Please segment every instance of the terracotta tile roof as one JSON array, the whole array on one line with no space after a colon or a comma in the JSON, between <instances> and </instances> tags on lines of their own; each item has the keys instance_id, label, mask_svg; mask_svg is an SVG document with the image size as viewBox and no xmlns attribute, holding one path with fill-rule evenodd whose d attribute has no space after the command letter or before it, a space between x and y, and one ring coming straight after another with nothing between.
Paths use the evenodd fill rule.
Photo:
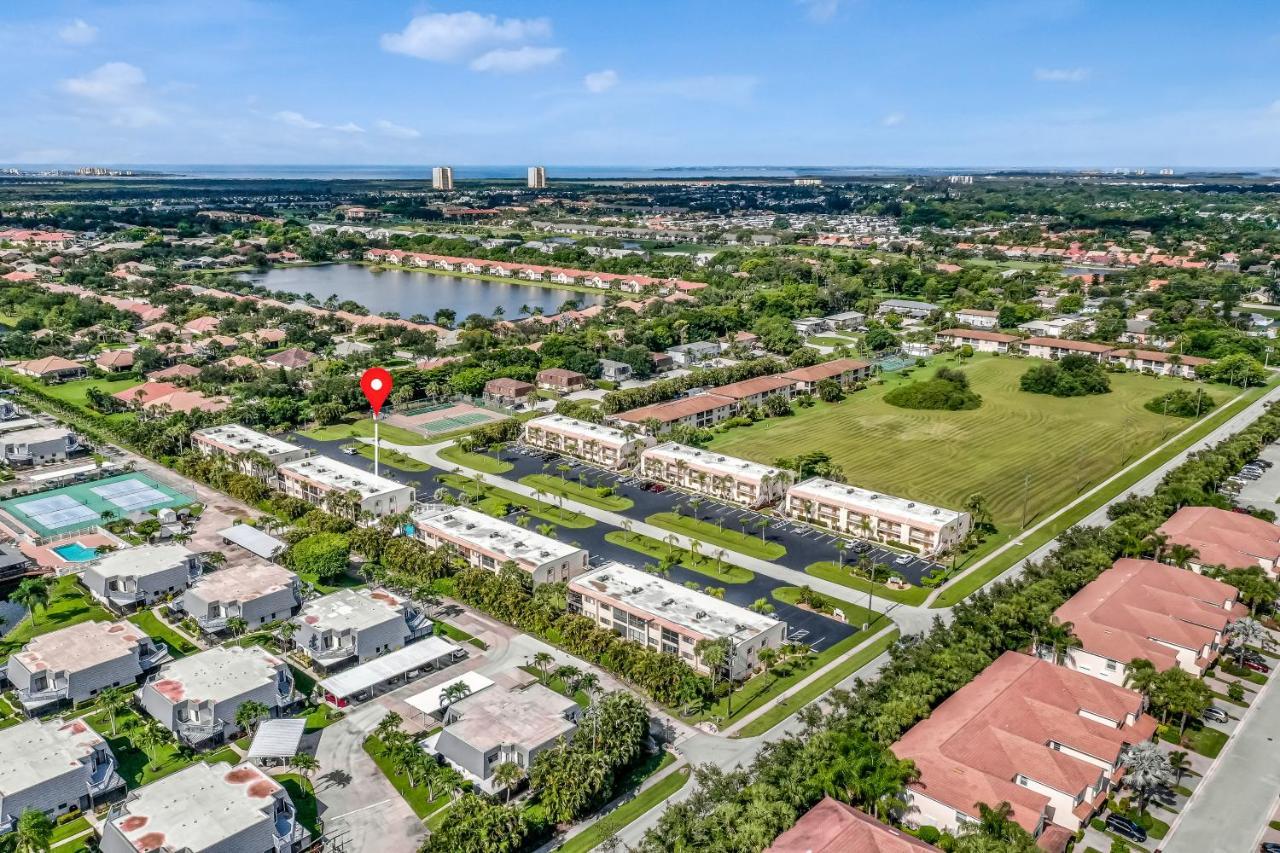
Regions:
<instances>
[{"instance_id":1,"label":"terracotta tile roof","mask_svg":"<svg viewBox=\"0 0 1280 853\"><path fill-rule=\"evenodd\" d=\"M920 853L939 849L899 830L884 824L849 805L825 796L788 830L777 838L765 853Z\"/></svg>"},{"instance_id":2,"label":"terracotta tile roof","mask_svg":"<svg viewBox=\"0 0 1280 853\"><path fill-rule=\"evenodd\" d=\"M1109 353L1112 358L1129 358L1166 363L1175 354L1165 352L1134 349L1116 348ZM1192 367L1205 365L1213 363L1211 359L1187 355L1179 356L1181 364Z\"/></svg>"},{"instance_id":3,"label":"terracotta tile roof","mask_svg":"<svg viewBox=\"0 0 1280 853\"><path fill-rule=\"evenodd\" d=\"M710 389L710 393L738 400L758 394L763 394L794 386L796 381L780 375L767 375L728 384Z\"/></svg>"},{"instance_id":4,"label":"terracotta tile roof","mask_svg":"<svg viewBox=\"0 0 1280 853\"><path fill-rule=\"evenodd\" d=\"M1199 550L1199 558L1196 562L1202 565L1222 565L1228 568L1244 568L1260 565L1259 559L1274 563L1280 559L1280 527L1252 516L1211 507L1198 507L1191 506L1180 509L1157 530L1168 536L1170 542L1186 545Z\"/></svg>"},{"instance_id":5,"label":"terracotta tile roof","mask_svg":"<svg viewBox=\"0 0 1280 853\"><path fill-rule=\"evenodd\" d=\"M199 376L200 372L199 368L188 364L178 364L170 367L155 371L146 375L149 380L165 380L179 378L193 378Z\"/></svg>"},{"instance_id":6,"label":"terracotta tile roof","mask_svg":"<svg viewBox=\"0 0 1280 853\"><path fill-rule=\"evenodd\" d=\"M702 394L697 396L683 398L642 407L618 414L616 418L635 423L641 423L651 418L655 418L664 423L673 422L680 419L726 406L736 405L736 401L730 398L714 394Z\"/></svg>"},{"instance_id":7,"label":"terracotta tile roof","mask_svg":"<svg viewBox=\"0 0 1280 853\"><path fill-rule=\"evenodd\" d=\"M848 371L868 370L871 365L865 362L849 358L841 358L806 367L796 369L780 374L785 378L794 380L798 382L814 382L836 377Z\"/></svg>"},{"instance_id":8,"label":"terracotta tile roof","mask_svg":"<svg viewBox=\"0 0 1280 853\"><path fill-rule=\"evenodd\" d=\"M83 369L84 365L59 356L48 356L43 358L20 362L14 365L15 369L36 375L44 375L49 373Z\"/></svg>"},{"instance_id":9,"label":"terracotta tile roof","mask_svg":"<svg viewBox=\"0 0 1280 853\"><path fill-rule=\"evenodd\" d=\"M500 377L487 381L483 389L487 393L521 396L534 392L535 388L533 384L512 378Z\"/></svg>"},{"instance_id":10,"label":"terracotta tile roof","mask_svg":"<svg viewBox=\"0 0 1280 853\"><path fill-rule=\"evenodd\" d=\"M103 352L95 358L95 364L104 369L115 367L127 368L132 366L134 362L134 357L133 353L127 350L109 350Z\"/></svg>"}]
</instances>

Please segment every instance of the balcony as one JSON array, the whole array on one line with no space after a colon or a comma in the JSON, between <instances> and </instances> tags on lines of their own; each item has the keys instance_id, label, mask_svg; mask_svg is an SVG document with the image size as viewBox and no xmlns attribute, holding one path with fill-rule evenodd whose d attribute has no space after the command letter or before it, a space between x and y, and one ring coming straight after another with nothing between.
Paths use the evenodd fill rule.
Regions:
<instances>
[{"instance_id":1,"label":"balcony","mask_svg":"<svg viewBox=\"0 0 1280 853\"><path fill-rule=\"evenodd\" d=\"M328 648L307 648L307 653L315 662L325 665L331 665L354 656L356 651L353 645L340 645Z\"/></svg>"},{"instance_id":2,"label":"balcony","mask_svg":"<svg viewBox=\"0 0 1280 853\"><path fill-rule=\"evenodd\" d=\"M288 853L298 844L305 840L307 836L306 830L296 819L293 811L285 811L276 815L273 826L275 849L278 853Z\"/></svg>"},{"instance_id":3,"label":"balcony","mask_svg":"<svg viewBox=\"0 0 1280 853\"><path fill-rule=\"evenodd\" d=\"M430 634L434 626L434 622L419 610L411 608L405 611L405 617L410 633L411 638L414 639Z\"/></svg>"},{"instance_id":4,"label":"balcony","mask_svg":"<svg viewBox=\"0 0 1280 853\"><path fill-rule=\"evenodd\" d=\"M170 659L171 655L169 648L164 642L153 638L151 641L154 647L151 651L140 655L139 662L142 669L151 669L164 663Z\"/></svg>"},{"instance_id":5,"label":"balcony","mask_svg":"<svg viewBox=\"0 0 1280 853\"><path fill-rule=\"evenodd\" d=\"M177 722L178 734L189 743L193 745L207 740L224 731L226 726L225 722L217 719L210 721L203 721L198 720L181 720Z\"/></svg>"},{"instance_id":6,"label":"balcony","mask_svg":"<svg viewBox=\"0 0 1280 853\"><path fill-rule=\"evenodd\" d=\"M99 760L93 769L87 785L91 797L97 797L125 785L124 781L117 772L115 758L109 754L104 758Z\"/></svg>"},{"instance_id":7,"label":"balcony","mask_svg":"<svg viewBox=\"0 0 1280 853\"><path fill-rule=\"evenodd\" d=\"M220 616L206 616L197 618L197 623L202 630L208 633L214 633L226 629L231 617L226 615Z\"/></svg>"},{"instance_id":8,"label":"balcony","mask_svg":"<svg viewBox=\"0 0 1280 853\"><path fill-rule=\"evenodd\" d=\"M69 685L63 684L34 690L21 688L17 691L19 700L24 707L29 710L33 708L45 706L69 697Z\"/></svg>"}]
</instances>

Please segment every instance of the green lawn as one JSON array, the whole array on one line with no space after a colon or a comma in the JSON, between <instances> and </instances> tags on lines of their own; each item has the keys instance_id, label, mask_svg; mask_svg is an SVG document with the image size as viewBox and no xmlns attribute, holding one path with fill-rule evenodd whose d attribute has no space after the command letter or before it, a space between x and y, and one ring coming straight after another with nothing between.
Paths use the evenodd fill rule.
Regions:
<instances>
[{"instance_id":1,"label":"green lawn","mask_svg":"<svg viewBox=\"0 0 1280 853\"><path fill-rule=\"evenodd\" d=\"M645 520L649 524L721 547L761 559L771 561L786 555L786 548L779 543L766 541L754 536L732 529L724 529L714 524L677 513L663 512L650 515Z\"/></svg>"},{"instance_id":2,"label":"green lawn","mask_svg":"<svg viewBox=\"0 0 1280 853\"><path fill-rule=\"evenodd\" d=\"M364 581L357 577L345 573L334 578L329 578L322 581L316 574L307 572L298 572L299 577L322 594L328 594L343 588L357 588L364 585Z\"/></svg>"},{"instance_id":3,"label":"green lawn","mask_svg":"<svg viewBox=\"0 0 1280 853\"><path fill-rule=\"evenodd\" d=\"M860 629L863 624L873 627L886 617L882 614L871 610L866 607L821 593L814 593L819 595L828 608L839 608L844 615L846 623ZM792 586L781 586L773 589L771 593L772 597L779 601L792 605L796 605L803 592L800 588Z\"/></svg>"},{"instance_id":4,"label":"green lawn","mask_svg":"<svg viewBox=\"0 0 1280 853\"><path fill-rule=\"evenodd\" d=\"M91 825L83 815L63 823L56 824L51 837L51 842L54 846L63 841L87 830L91 829Z\"/></svg>"},{"instance_id":5,"label":"green lawn","mask_svg":"<svg viewBox=\"0 0 1280 853\"><path fill-rule=\"evenodd\" d=\"M820 346L832 347L847 346L855 346L858 341L852 339L839 337L827 336L816 336L804 339L806 344L814 344Z\"/></svg>"},{"instance_id":6,"label":"green lawn","mask_svg":"<svg viewBox=\"0 0 1280 853\"><path fill-rule=\"evenodd\" d=\"M87 390L96 387L106 394L111 395L143 383L135 378L105 379L92 378L73 381L54 385L42 386L42 390L49 396L78 407L88 409Z\"/></svg>"},{"instance_id":7,"label":"green lawn","mask_svg":"<svg viewBox=\"0 0 1280 853\"><path fill-rule=\"evenodd\" d=\"M450 801L449 791L443 789L433 792L437 795L433 801L429 799L427 786L410 787L407 777L396 773L385 753L382 742L375 737L369 737L364 744L365 751L374 761L381 771L415 812L420 819L424 819Z\"/></svg>"},{"instance_id":8,"label":"green lawn","mask_svg":"<svg viewBox=\"0 0 1280 853\"><path fill-rule=\"evenodd\" d=\"M457 627L437 619L435 625L437 626L438 632L443 634L456 642L464 642L469 643L481 649L487 649L487 645L481 640Z\"/></svg>"},{"instance_id":9,"label":"green lawn","mask_svg":"<svg viewBox=\"0 0 1280 853\"><path fill-rule=\"evenodd\" d=\"M380 466L385 466L407 472L423 472L431 470L430 465L396 450L383 446L379 452L379 460ZM355 446L359 455L370 461L374 460L374 448L370 445L362 443Z\"/></svg>"},{"instance_id":10,"label":"green lawn","mask_svg":"<svg viewBox=\"0 0 1280 853\"><path fill-rule=\"evenodd\" d=\"M584 514L568 509L562 509L552 504L486 484L482 485L473 479L455 474L443 474L436 478L442 483L465 492L478 499L477 508L496 516L501 504L508 504L523 508L532 516L563 527L573 529L584 529L594 526L595 522Z\"/></svg>"},{"instance_id":11,"label":"green lawn","mask_svg":"<svg viewBox=\"0 0 1280 853\"><path fill-rule=\"evenodd\" d=\"M10 655L19 650L34 637L56 630L90 620L115 621L115 616L94 601L86 589L78 584L75 576L68 575L54 581L51 590L49 606L38 610L34 622L29 615L12 628L11 632L0 642L0 660L6 660Z\"/></svg>"},{"instance_id":12,"label":"green lawn","mask_svg":"<svg viewBox=\"0 0 1280 853\"><path fill-rule=\"evenodd\" d=\"M532 474L519 479L520 483L534 489L540 489L546 493L559 496L604 510L620 512L632 507L634 503L630 499L616 494L606 496L601 494L599 489L593 488L574 481L565 480L549 474Z\"/></svg>"},{"instance_id":13,"label":"green lawn","mask_svg":"<svg viewBox=\"0 0 1280 853\"><path fill-rule=\"evenodd\" d=\"M150 610L142 610L127 617L129 621L143 629L151 637L165 642L169 649L171 656L176 659L196 653L200 649L165 624Z\"/></svg>"},{"instance_id":14,"label":"green lawn","mask_svg":"<svg viewBox=\"0 0 1280 853\"><path fill-rule=\"evenodd\" d=\"M1180 745L1206 757L1216 758L1228 740L1228 735L1224 732L1193 722L1182 735ZM1160 739L1169 743L1179 744L1178 728L1177 723L1159 726L1157 730Z\"/></svg>"},{"instance_id":15,"label":"green lawn","mask_svg":"<svg viewBox=\"0 0 1280 853\"><path fill-rule=\"evenodd\" d=\"M373 418L362 418L357 420L326 426L320 426L299 432L303 435L317 440L334 441L362 437L373 438ZM411 446L425 446L429 441L422 435L390 424L379 423L379 435L381 440L397 444Z\"/></svg>"},{"instance_id":16,"label":"green lawn","mask_svg":"<svg viewBox=\"0 0 1280 853\"><path fill-rule=\"evenodd\" d=\"M888 649L898 638L900 631L894 629L832 668L827 672L809 682L789 697L784 699L734 733L732 737L751 737L766 733L779 723L823 695L841 681L857 672Z\"/></svg>"},{"instance_id":17,"label":"green lawn","mask_svg":"<svg viewBox=\"0 0 1280 853\"><path fill-rule=\"evenodd\" d=\"M439 457L458 465L489 474L501 474L511 470L513 466L508 462L499 460L490 455L466 451L456 445L450 445L438 451Z\"/></svg>"},{"instance_id":18,"label":"green lawn","mask_svg":"<svg viewBox=\"0 0 1280 853\"><path fill-rule=\"evenodd\" d=\"M642 815L681 789L690 779L690 768L683 767L675 771L597 821L585 830L567 841L559 849L560 853L586 853L604 842ZM673 760L669 753L665 753L662 762L650 775L665 767Z\"/></svg>"},{"instance_id":19,"label":"green lawn","mask_svg":"<svg viewBox=\"0 0 1280 853\"><path fill-rule=\"evenodd\" d=\"M238 752L232 746L226 746L214 752L205 755L203 760L207 763L212 764L222 762L234 765L240 763L241 759Z\"/></svg>"},{"instance_id":20,"label":"green lawn","mask_svg":"<svg viewBox=\"0 0 1280 853\"><path fill-rule=\"evenodd\" d=\"M545 679L542 672L534 665L523 665L519 668L527 673L536 676L545 686L561 695L573 699L581 708L587 708L590 704L590 697L583 691L579 690L570 695L569 686L562 679L552 676Z\"/></svg>"},{"instance_id":21,"label":"green lawn","mask_svg":"<svg viewBox=\"0 0 1280 853\"><path fill-rule=\"evenodd\" d=\"M313 839L321 838L320 824L318 818L318 805L309 783L304 778L297 774L283 774L274 777L276 781L283 785L288 793L296 810L298 821L310 832Z\"/></svg>"},{"instance_id":22,"label":"green lawn","mask_svg":"<svg viewBox=\"0 0 1280 853\"><path fill-rule=\"evenodd\" d=\"M823 561L806 567L806 573L818 578L845 586L864 593L871 591L877 597L911 605L922 605L929 593L928 589L913 587L903 590L892 589L879 582L872 585L870 581L851 572L848 567L842 568L836 563Z\"/></svg>"},{"instance_id":23,"label":"green lawn","mask_svg":"<svg viewBox=\"0 0 1280 853\"><path fill-rule=\"evenodd\" d=\"M117 734L112 736L110 716L100 710L86 717L86 721L107 740L117 760L119 774L126 782L130 789L161 779L190 765L193 760L183 755L174 741L156 748L155 753L157 760L154 765L148 755L133 743L129 733L131 727L141 723L137 711L127 710L116 714Z\"/></svg>"},{"instance_id":24,"label":"green lawn","mask_svg":"<svg viewBox=\"0 0 1280 853\"><path fill-rule=\"evenodd\" d=\"M790 417L769 419L718 434L709 446L716 451L769 463L803 451L826 450L851 484L945 507L960 508L974 492L984 495L994 523L1004 532L1018 526L1022 517L1024 477L1030 477L1026 497L1028 523L1068 501L1136 459L1186 424L1184 420L1150 413L1142 405L1159 394L1195 383L1130 374L1110 374L1112 393L1101 397L1063 398L1021 392L1018 380L1037 360L981 355L962 366L984 403L978 410L954 412L900 409L883 402L886 391L905 382L930 376L935 367L916 370L909 380L895 373L884 382L833 404L819 403ZM1204 386L1221 402L1231 394L1220 386ZM935 358L934 366L955 365Z\"/></svg>"},{"instance_id":25,"label":"green lawn","mask_svg":"<svg viewBox=\"0 0 1280 853\"><path fill-rule=\"evenodd\" d=\"M715 582L733 584L750 582L754 577L754 573L744 568L732 564L722 559L718 561L712 556L705 553L695 555L687 549L679 548L644 535L615 530L605 534L605 540L645 555L657 561L670 554L676 556L681 566L706 576Z\"/></svg>"}]
</instances>

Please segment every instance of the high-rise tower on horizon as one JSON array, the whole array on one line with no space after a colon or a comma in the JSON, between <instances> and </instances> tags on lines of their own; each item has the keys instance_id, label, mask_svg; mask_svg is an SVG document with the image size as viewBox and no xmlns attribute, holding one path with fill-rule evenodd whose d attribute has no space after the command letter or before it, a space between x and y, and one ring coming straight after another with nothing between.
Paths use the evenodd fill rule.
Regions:
<instances>
[{"instance_id":1,"label":"high-rise tower on horizon","mask_svg":"<svg viewBox=\"0 0 1280 853\"><path fill-rule=\"evenodd\" d=\"M538 189L542 189L546 188L546 176L545 167L541 166L532 166L528 168L528 175L527 184L529 188Z\"/></svg>"},{"instance_id":2,"label":"high-rise tower on horizon","mask_svg":"<svg viewBox=\"0 0 1280 853\"><path fill-rule=\"evenodd\" d=\"M449 191L453 190L453 177L452 168L447 166L439 166L432 169L432 183L433 189L445 191Z\"/></svg>"}]
</instances>

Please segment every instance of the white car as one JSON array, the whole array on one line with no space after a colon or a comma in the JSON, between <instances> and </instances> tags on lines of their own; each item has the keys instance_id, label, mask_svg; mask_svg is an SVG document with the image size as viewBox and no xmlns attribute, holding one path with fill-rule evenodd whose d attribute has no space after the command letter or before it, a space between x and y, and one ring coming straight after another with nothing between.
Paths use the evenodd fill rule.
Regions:
<instances>
[{"instance_id":1,"label":"white car","mask_svg":"<svg viewBox=\"0 0 1280 853\"><path fill-rule=\"evenodd\" d=\"M913 558L912 556L907 554L903 554L896 558L894 562L897 565L905 565L911 562Z\"/></svg>"}]
</instances>

